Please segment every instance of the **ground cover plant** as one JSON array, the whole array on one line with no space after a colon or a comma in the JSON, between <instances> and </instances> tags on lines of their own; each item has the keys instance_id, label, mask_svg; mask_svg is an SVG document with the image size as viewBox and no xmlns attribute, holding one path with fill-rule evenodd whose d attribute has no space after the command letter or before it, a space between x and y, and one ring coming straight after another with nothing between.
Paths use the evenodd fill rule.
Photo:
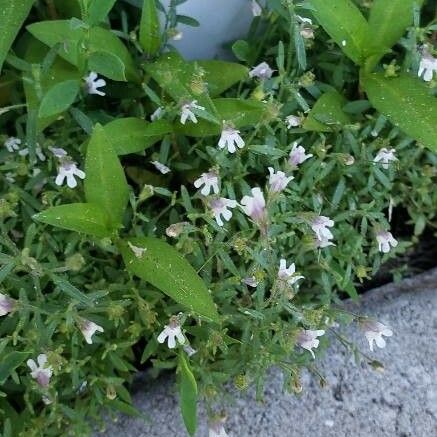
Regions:
<instances>
[{"instance_id":1,"label":"ground cover plant","mask_svg":"<svg viewBox=\"0 0 437 437\"><path fill-rule=\"evenodd\" d=\"M172 0L168 8L152 0L0 0L0 101L1 144L0 153L0 429L4 436L88 435L93 426L105 427L101 412L148 416L132 407L128 384L139 367L148 367L153 377L165 371L176 373L182 415L189 435L195 435L198 399L204 401L210 418L210 436L225 436L224 385L229 382L242 391L253 385L261 399L267 370L275 365L284 371L284 389L300 393L300 371L307 369L325 385L316 360L332 341L340 341L359 360L379 370L383 365L362 344L354 345L340 333L342 324L357 323L372 352L396 332L368 315L351 314L342 308L342 297L358 298L357 286L374 275L385 261L408 252L425 229L435 230L437 126L435 36L437 31L433 2L402 0L325 0L247 2L254 19L247 37L229 44L238 61L204 60L186 61L172 46L181 37L180 24L198 26L195 19L177 13L181 0ZM410 235L399 238L390 226L401 210L413 227Z\"/></svg>"}]
</instances>

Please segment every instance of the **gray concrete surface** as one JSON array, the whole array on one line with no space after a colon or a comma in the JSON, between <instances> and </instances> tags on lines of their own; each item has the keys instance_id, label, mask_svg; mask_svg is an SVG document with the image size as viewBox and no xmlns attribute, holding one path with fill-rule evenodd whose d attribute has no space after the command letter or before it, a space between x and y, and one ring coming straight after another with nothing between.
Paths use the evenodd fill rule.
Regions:
<instances>
[{"instance_id":1,"label":"gray concrete surface","mask_svg":"<svg viewBox=\"0 0 437 437\"><path fill-rule=\"evenodd\" d=\"M228 409L229 417L226 426L229 436L254 437L437 437L437 268L411 279L407 279L398 284L391 284L368 292L354 309L362 314L373 315L379 320L390 325L395 335L388 339L386 349L376 349L372 357L384 363L385 372L381 373L356 366L340 345L334 343L320 365L328 381L328 386L321 390L317 382L307 374L303 379L304 391L299 397L282 393L281 374L273 371L266 388L264 404L257 403L252 392L239 394L234 405ZM145 388L134 395L135 405L151 417L152 422L144 424L141 420L121 416L116 423L109 424L103 435L110 437L122 435L126 437L182 437L186 435L180 417L171 381L160 380L151 385L143 380L140 385ZM355 328L350 334L364 350L368 350L365 337ZM201 411L198 437L207 436L206 418Z\"/></svg>"}]
</instances>

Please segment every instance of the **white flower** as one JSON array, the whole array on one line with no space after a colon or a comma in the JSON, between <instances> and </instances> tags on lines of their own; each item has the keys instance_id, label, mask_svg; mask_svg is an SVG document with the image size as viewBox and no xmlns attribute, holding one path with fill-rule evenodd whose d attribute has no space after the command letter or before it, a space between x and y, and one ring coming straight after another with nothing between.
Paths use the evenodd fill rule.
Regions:
<instances>
[{"instance_id":1,"label":"white flower","mask_svg":"<svg viewBox=\"0 0 437 437\"><path fill-rule=\"evenodd\" d=\"M192 111L192 109L206 110L205 109L205 108L199 105L197 105L197 100L196 100L191 101L191 102L183 104L181 108L181 115L180 120L181 124L185 124L187 120L188 119L194 123L197 123L197 119L195 115Z\"/></svg>"},{"instance_id":2,"label":"white flower","mask_svg":"<svg viewBox=\"0 0 437 437\"><path fill-rule=\"evenodd\" d=\"M299 127L302 123L302 117L297 116L293 115L290 115L286 117L285 121L288 129L294 128L295 127Z\"/></svg>"},{"instance_id":3,"label":"white flower","mask_svg":"<svg viewBox=\"0 0 437 437\"><path fill-rule=\"evenodd\" d=\"M42 151L41 147L37 144L35 149L35 153L37 157L40 161L45 161L46 158L43 152ZM28 148L24 148L17 153L21 156L25 156L29 155L29 150Z\"/></svg>"},{"instance_id":4,"label":"white flower","mask_svg":"<svg viewBox=\"0 0 437 437\"><path fill-rule=\"evenodd\" d=\"M189 345L186 345L182 347L187 354L189 358L190 357L197 353L197 350L196 350Z\"/></svg>"},{"instance_id":5,"label":"white flower","mask_svg":"<svg viewBox=\"0 0 437 437\"><path fill-rule=\"evenodd\" d=\"M379 348L383 348L386 346L386 342L382 336L392 337L393 331L388 327L381 323L377 321L369 320L360 321L361 327L364 331L364 335L368 341L370 350L373 352L373 343L375 342Z\"/></svg>"},{"instance_id":6,"label":"white flower","mask_svg":"<svg viewBox=\"0 0 437 437\"><path fill-rule=\"evenodd\" d=\"M2 316L6 315L12 311L15 305L15 301L8 296L1 293L0 294L0 316Z\"/></svg>"},{"instance_id":7,"label":"white flower","mask_svg":"<svg viewBox=\"0 0 437 437\"><path fill-rule=\"evenodd\" d=\"M395 247L398 245L398 241L397 241L390 232L385 231L381 231L377 233L376 237L378 244L378 250L383 253L388 253L390 250L390 246Z\"/></svg>"},{"instance_id":8,"label":"white flower","mask_svg":"<svg viewBox=\"0 0 437 437\"><path fill-rule=\"evenodd\" d=\"M260 222L264 220L265 216L265 201L264 196L260 188L256 187L251 189L252 196L247 195L242 198L241 202L242 208L245 214L249 216L256 222Z\"/></svg>"},{"instance_id":9,"label":"white flower","mask_svg":"<svg viewBox=\"0 0 437 437\"><path fill-rule=\"evenodd\" d=\"M209 432L208 437L229 437L229 436L226 432L224 426L225 418L219 418L209 423Z\"/></svg>"},{"instance_id":10,"label":"white flower","mask_svg":"<svg viewBox=\"0 0 437 437\"><path fill-rule=\"evenodd\" d=\"M255 77L260 79L263 80L271 78L272 75L275 70L271 69L269 65L265 62L262 62L251 70L250 69L249 76L251 78Z\"/></svg>"},{"instance_id":11,"label":"white flower","mask_svg":"<svg viewBox=\"0 0 437 437\"><path fill-rule=\"evenodd\" d=\"M293 145L292 149L289 155L289 163L294 166L297 166L313 156L313 154L308 154L304 153L306 152L304 147L299 145L298 142L294 142Z\"/></svg>"},{"instance_id":12,"label":"white flower","mask_svg":"<svg viewBox=\"0 0 437 437\"><path fill-rule=\"evenodd\" d=\"M68 155L67 153L63 148L49 147L49 149L56 158L61 159L67 157Z\"/></svg>"},{"instance_id":13,"label":"white flower","mask_svg":"<svg viewBox=\"0 0 437 437\"><path fill-rule=\"evenodd\" d=\"M355 162L355 158L351 155L346 155L344 159L344 161L345 165L350 166L354 164Z\"/></svg>"},{"instance_id":14,"label":"white flower","mask_svg":"<svg viewBox=\"0 0 437 437\"><path fill-rule=\"evenodd\" d=\"M313 39L314 37L314 31L312 25L313 24L311 19L303 17L302 17L298 15L296 16L300 23L300 33L303 38L308 39Z\"/></svg>"},{"instance_id":15,"label":"white flower","mask_svg":"<svg viewBox=\"0 0 437 437\"><path fill-rule=\"evenodd\" d=\"M316 236L315 244L316 248L325 248L329 246L335 246L335 244L329 239L325 237L321 239L320 239Z\"/></svg>"},{"instance_id":16,"label":"white flower","mask_svg":"<svg viewBox=\"0 0 437 437\"><path fill-rule=\"evenodd\" d=\"M319 347L319 340L316 338L325 334L325 330L302 330L298 335L297 339L297 343L303 348L309 351L312 355L314 359L316 358L312 349Z\"/></svg>"},{"instance_id":17,"label":"white flower","mask_svg":"<svg viewBox=\"0 0 437 437\"><path fill-rule=\"evenodd\" d=\"M397 159L395 156L396 151L397 150L393 149L381 148L378 152L376 156L373 161L375 163L382 162L382 166L385 170L389 168L389 163L392 161L396 161Z\"/></svg>"},{"instance_id":18,"label":"white flower","mask_svg":"<svg viewBox=\"0 0 437 437\"><path fill-rule=\"evenodd\" d=\"M176 338L181 345L185 344L186 340L183 334L182 335L181 327L177 321L173 320L169 324L165 326L163 330L157 338L157 341L162 344L168 337L168 346L171 350L176 347Z\"/></svg>"},{"instance_id":19,"label":"white flower","mask_svg":"<svg viewBox=\"0 0 437 437\"><path fill-rule=\"evenodd\" d=\"M170 168L163 164L158 161L151 161L151 162L160 173L165 174L169 173L171 171Z\"/></svg>"},{"instance_id":20,"label":"white flower","mask_svg":"<svg viewBox=\"0 0 437 437\"><path fill-rule=\"evenodd\" d=\"M262 14L262 9L258 2L256 0L252 0L251 5L251 10L254 17L261 16Z\"/></svg>"},{"instance_id":21,"label":"white flower","mask_svg":"<svg viewBox=\"0 0 437 437\"><path fill-rule=\"evenodd\" d=\"M334 227L334 221L328 217L324 216L316 216L311 222L311 229L315 232L317 239L321 242L325 241L326 246L326 240L330 240L333 239L333 235L328 227Z\"/></svg>"},{"instance_id":22,"label":"white flower","mask_svg":"<svg viewBox=\"0 0 437 437\"><path fill-rule=\"evenodd\" d=\"M164 109L162 107L158 107L150 116L150 120L153 121L155 121L161 118L164 112Z\"/></svg>"},{"instance_id":23,"label":"white flower","mask_svg":"<svg viewBox=\"0 0 437 437\"><path fill-rule=\"evenodd\" d=\"M190 225L190 223L188 222L178 222L167 227L166 230L166 235L173 238L176 238L183 232L186 227Z\"/></svg>"},{"instance_id":24,"label":"white flower","mask_svg":"<svg viewBox=\"0 0 437 437\"><path fill-rule=\"evenodd\" d=\"M259 280L258 282L255 276L250 276L252 277L247 277L242 280L243 283L253 288L256 288L259 284Z\"/></svg>"},{"instance_id":25,"label":"white flower","mask_svg":"<svg viewBox=\"0 0 437 437\"><path fill-rule=\"evenodd\" d=\"M134 254L136 258L141 258L147 250L147 248L144 248L138 247L134 245L130 242L128 240L128 245Z\"/></svg>"},{"instance_id":26,"label":"white flower","mask_svg":"<svg viewBox=\"0 0 437 437\"><path fill-rule=\"evenodd\" d=\"M238 148L242 148L246 145L244 141L239 134L239 131L230 127L225 127L222 131L221 136L218 143L218 148L222 149L226 147L230 153L235 153L236 149L236 145Z\"/></svg>"},{"instance_id":27,"label":"white flower","mask_svg":"<svg viewBox=\"0 0 437 437\"><path fill-rule=\"evenodd\" d=\"M202 173L200 177L194 181L195 188L199 188L204 185L201 190L201 194L205 196L209 195L212 189L215 194L219 194L218 175L214 171L210 171L206 173Z\"/></svg>"},{"instance_id":28,"label":"white flower","mask_svg":"<svg viewBox=\"0 0 437 437\"><path fill-rule=\"evenodd\" d=\"M9 137L4 143L4 145L9 152L12 153L15 151L19 150L19 146L21 145L21 139L13 137Z\"/></svg>"},{"instance_id":29,"label":"white flower","mask_svg":"<svg viewBox=\"0 0 437 437\"><path fill-rule=\"evenodd\" d=\"M278 273L278 278L282 281L287 282L290 286L297 282L300 279L304 279L304 276L296 275L295 274L295 264L291 263L289 267L287 268L285 259L281 259L280 261L280 265Z\"/></svg>"},{"instance_id":30,"label":"white flower","mask_svg":"<svg viewBox=\"0 0 437 437\"><path fill-rule=\"evenodd\" d=\"M223 216L224 220L229 221L232 216L232 211L228 208L234 208L237 206L237 202L234 200L224 198L220 197L222 198L213 199L208 203L213 212L216 221L219 226L223 226L224 225L223 221L221 217Z\"/></svg>"},{"instance_id":31,"label":"white flower","mask_svg":"<svg viewBox=\"0 0 437 437\"><path fill-rule=\"evenodd\" d=\"M51 366L47 364L47 354L40 354L37 358L38 366L33 359L27 360L27 364L31 371L32 378L36 380L41 386L46 387L49 385L51 376L52 376L53 370Z\"/></svg>"},{"instance_id":32,"label":"white flower","mask_svg":"<svg viewBox=\"0 0 437 437\"><path fill-rule=\"evenodd\" d=\"M424 81L430 82L433 78L433 74L437 74L437 58L435 58L426 50L424 50L420 62L418 73L418 77L423 77Z\"/></svg>"},{"instance_id":33,"label":"white flower","mask_svg":"<svg viewBox=\"0 0 437 437\"><path fill-rule=\"evenodd\" d=\"M100 332L104 332L104 328L91 321L86 319L82 319L80 323L80 329L85 339L86 343L91 344L93 343L92 338L92 337L97 331Z\"/></svg>"},{"instance_id":34,"label":"white flower","mask_svg":"<svg viewBox=\"0 0 437 437\"><path fill-rule=\"evenodd\" d=\"M270 191L273 193L278 193L284 190L290 181L294 179L294 177L290 176L291 177L287 177L285 173L281 171L277 171L275 174L275 170L271 167L268 167L269 172L270 174L269 179Z\"/></svg>"},{"instance_id":35,"label":"white flower","mask_svg":"<svg viewBox=\"0 0 437 437\"><path fill-rule=\"evenodd\" d=\"M98 78L98 76L96 72L90 72L88 76L85 79L88 94L93 94L101 96L105 96L105 92L104 92L98 89L105 86L106 86L106 82L104 79Z\"/></svg>"},{"instance_id":36,"label":"white flower","mask_svg":"<svg viewBox=\"0 0 437 437\"><path fill-rule=\"evenodd\" d=\"M85 173L81 170L77 168L76 164L72 161L67 160L62 162L58 169L58 174L55 180L56 185L61 186L64 182L66 177L68 188L74 188L77 186L77 182L75 176L81 179L85 179Z\"/></svg>"},{"instance_id":37,"label":"white flower","mask_svg":"<svg viewBox=\"0 0 437 437\"><path fill-rule=\"evenodd\" d=\"M178 41L182 40L183 36L183 32L176 29L175 29L173 34L172 36L172 40L177 41Z\"/></svg>"}]
</instances>

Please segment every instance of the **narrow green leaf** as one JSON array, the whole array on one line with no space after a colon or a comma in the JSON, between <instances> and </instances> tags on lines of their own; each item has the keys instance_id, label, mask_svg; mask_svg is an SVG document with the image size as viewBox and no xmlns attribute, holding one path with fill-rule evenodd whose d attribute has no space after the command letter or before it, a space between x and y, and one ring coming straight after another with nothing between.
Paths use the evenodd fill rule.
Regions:
<instances>
[{"instance_id":1,"label":"narrow green leaf","mask_svg":"<svg viewBox=\"0 0 437 437\"><path fill-rule=\"evenodd\" d=\"M74 102L78 94L80 87L79 81L75 80L68 80L57 84L50 88L43 98L40 105L38 115L39 118L47 118L66 111Z\"/></svg>"},{"instance_id":2,"label":"narrow green leaf","mask_svg":"<svg viewBox=\"0 0 437 437\"><path fill-rule=\"evenodd\" d=\"M303 125L305 129L310 131L327 132L332 131L333 127L350 123L350 118L343 110L346 100L343 96L336 91L329 91L321 96L314 105Z\"/></svg>"},{"instance_id":3,"label":"narrow green leaf","mask_svg":"<svg viewBox=\"0 0 437 437\"><path fill-rule=\"evenodd\" d=\"M147 237L129 238L120 244L120 249L127 269L131 272L154 286L188 309L213 321L217 321L219 317L211 296L204 282L184 257L175 249L164 241L156 238ZM144 251L140 257L136 255L128 243Z\"/></svg>"},{"instance_id":4,"label":"narrow green leaf","mask_svg":"<svg viewBox=\"0 0 437 437\"><path fill-rule=\"evenodd\" d=\"M121 226L123 216L129 195L128 186L124 172L118 157L113 148L110 140L102 126L97 124L94 129L93 134L88 145L85 169L86 175L85 184L85 195L88 202L98 205L105 210L109 217L111 224L115 227Z\"/></svg>"},{"instance_id":5,"label":"narrow green leaf","mask_svg":"<svg viewBox=\"0 0 437 437\"><path fill-rule=\"evenodd\" d=\"M2 354L2 358L0 364L0 385L2 385L13 371L21 364L25 361L29 354L30 353L26 352L13 351L5 355Z\"/></svg>"},{"instance_id":6,"label":"narrow green leaf","mask_svg":"<svg viewBox=\"0 0 437 437\"><path fill-rule=\"evenodd\" d=\"M403 130L406 134L415 139L432 150L437 150L437 98L431 95L427 86L420 80L408 74L402 74L394 78L386 78L382 72L362 76L362 84L373 106L396 126Z\"/></svg>"},{"instance_id":7,"label":"narrow green leaf","mask_svg":"<svg viewBox=\"0 0 437 437\"><path fill-rule=\"evenodd\" d=\"M107 214L104 209L97 205L88 203L75 203L52 207L33 216L33 219L40 222L72 231L93 235L100 238L106 237L111 235L109 224L107 218Z\"/></svg>"},{"instance_id":8,"label":"narrow green leaf","mask_svg":"<svg viewBox=\"0 0 437 437\"><path fill-rule=\"evenodd\" d=\"M116 3L116 0L92 0L88 10L89 20L89 24L94 25L105 20L110 11Z\"/></svg>"},{"instance_id":9,"label":"narrow green leaf","mask_svg":"<svg viewBox=\"0 0 437 437\"><path fill-rule=\"evenodd\" d=\"M172 132L172 125L164 120L157 120L151 123L144 120L131 117L133 118L124 118L115 120L105 125L104 129L108 137L115 152L119 155L141 152L159 141L163 136Z\"/></svg>"},{"instance_id":10,"label":"narrow green leaf","mask_svg":"<svg viewBox=\"0 0 437 437\"><path fill-rule=\"evenodd\" d=\"M321 25L329 35L341 48L347 56L357 64L361 65L364 59L365 40L369 31L367 21L351 0L309 0L308 3L312 8L312 12Z\"/></svg>"},{"instance_id":11,"label":"narrow green leaf","mask_svg":"<svg viewBox=\"0 0 437 437\"><path fill-rule=\"evenodd\" d=\"M59 287L60 290L66 294L75 301L79 302L84 305L89 307L94 306L92 299L78 289L65 279L63 277L55 275L51 275L51 278L55 285Z\"/></svg>"},{"instance_id":12,"label":"narrow green leaf","mask_svg":"<svg viewBox=\"0 0 437 437\"><path fill-rule=\"evenodd\" d=\"M1 28L0 37L0 73L4 62L4 61L21 27L29 13L34 1L35 0L0 0L0 30Z\"/></svg>"},{"instance_id":13,"label":"narrow green leaf","mask_svg":"<svg viewBox=\"0 0 437 437\"><path fill-rule=\"evenodd\" d=\"M143 4L140 28L140 34L139 36L141 45L148 56L152 56L157 54L161 45L160 24L157 10L155 0L143 0Z\"/></svg>"},{"instance_id":14,"label":"narrow green leaf","mask_svg":"<svg viewBox=\"0 0 437 437\"><path fill-rule=\"evenodd\" d=\"M14 268L16 264L15 260L13 258L11 261L3 265L0 269L0 283L4 281L6 278L12 271Z\"/></svg>"},{"instance_id":15,"label":"narrow green leaf","mask_svg":"<svg viewBox=\"0 0 437 437\"><path fill-rule=\"evenodd\" d=\"M119 81L127 81L125 69L125 65L124 64L119 57L110 52L106 51L96 51L91 53L88 59L88 66L90 71L94 71L112 80Z\"/></svg>"},{"instance_id":16,"label":"narrow green leaf","mask_svg":"<svg viewBox=\"0 0 437 437\"><path fill-rule=\"evenodd\" d=\"M197 63L204 71L204 79L207 83L209 93L212 98L218 96L235 84L248 77L248 68L238 63L227 62L218 60L207 60L203 61L197 61Z\"/></svg>"},{"instance_id":17,"label":"narrow green leaf","mask_svg":"<svg viewBox=\"0 0 437 437\"><path fill-rule=\"evenodd\" d=\"M190 436L195 436L197 425L197 384L189 364L184 356L182 351L179 356L179 364L178 368L180 379L179 384L180 406L182 416L187 430Z\"/></svg>"}]
</instances>

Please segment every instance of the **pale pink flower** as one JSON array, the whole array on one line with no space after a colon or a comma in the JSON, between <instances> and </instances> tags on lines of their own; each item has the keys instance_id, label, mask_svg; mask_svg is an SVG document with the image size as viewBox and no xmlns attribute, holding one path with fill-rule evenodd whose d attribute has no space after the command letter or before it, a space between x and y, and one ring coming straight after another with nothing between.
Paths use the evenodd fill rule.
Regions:
<instances>
[{"instance_id":1,"label":"pale pink flower","mask_svg":"<svg viewBox=\"0 0 437 437\"><path fill-rule=\"evenodd\" d=\"M218 186L219 181L217 173L213 171L208 171L210 172L202 173L200 177L194 181L194 185L198 190L203 184L203 188L201 190L201 195L205 196L209 195L212 190L215 194L219 194L219 184Z\"/></svg>"},{"instance_id":2,"label":"pale pink flower","mask_svg":"<svg viewBox=\"0 0 437 437\"><path fill-rule=\"evenodd\" d=\"M214 215L216 221L219 226L223 226L224 224L222 218L226 221L230 220L232 216L232 211L228 208L235 208L237 205L237 201L233 200L220 197L220 198L210 200L209 205Z\"/></svg>"},{"instance_id":3,"label":"pale pink flower","mask_svg":"<svg viewBox=\"0 0 437 437\"><path fill-rule=\"evenodd\" d=\"M434 74L437 74L437 58L435 58L430 54L428 50L424 49L422 55L419 67L418 73L418 77L423 78L423 80L428 82L432 81Z\"/></svg>"},{"instance_id":4,"label":"pale pink flower","mask_svg":"<svg viewBox=\"0 0 437 437\"><path fill-rule=\"evenodd\" d=\"M291 129L295 127L299 127L302 123L302 117L297 116L293 115L290 115L286 117L285 121L288 129Z\"/></svg>"},{"instance_id":5,"label":"pale pink flower","mask_svg":"<svg viewBox=\"0 0 437 437\"><path fill-rule=\"evenodd\" d=\"M262 9L258 2L256 0L252 0L251 4L251 8L252 14L254 17L261 16L262 12Z\"/></svg>"},{"instance_id":6,"label":"pale pink flower","mask_svg":"<svg viewBox=\"0 0 437 437\"><path fill-rule=\"evenodd\" d=\"M381 231L377 233L376 237L378 244L378 250L383 253L387 253L389 252L391 247L395 248L398 244L398 241L394 238L391 232L385 231Z\"/></svg>"},{"instance_id":7,"label":"pale pink flower","mask_svg":"<svg viewBox=\"0 0 437 437\"><path fill-rule=\"evenodd\" d=\"M7 295L0 293L0 316L2 316L6 315L12 311L15 305L15 301Z\"/></svg>"},{"instance_id":8,"label":"pale pink flower","mask_svg":"<svg viewBox=\"0 0 437 437\"><path fill-rule=\"evenodd\" d=\"M252 196L247 195L242 198L241 202L242 208L245 214L249 216L256 222L262 222L265 218L265 201L264 196L260 188L256 187L251 189Z\"/></svg>"},{"instance_id":9,"label":"pale pink flower","mask_svg":"<svg viewBox=\"0 0 437 437\"><path fill-rule=\"evenodd\" d=\"M31 371L32 378L36 380L42 387L46 387L49 385L51 376L52 376L53 370L51 366L47 364L47 354L40 354L37 358L38 366L33 359L27 360L27 364Z\"/></svg>"},{"instance_id":10,"label":"pale pink flower","mask_svg":"<svg viewBox=\"0 0 437 437\"><path fill-rule=\"evenodd\" d=\"M294 166L296 167L304 162L313 156L313 154L306 154L306 151L304 147L299 145L298 142L294 142L293 145L292 149L289 155L289 163Z\"/></svg>"},{"instance_id":11,"label":"pale pink flower","mask_svg":"<svg viewBox=\"0 0 437 437\"><path fill-rule=\"evenodd\" d=\"M290 181L294 179L294 177L292 176L287 177L285 173L281 171L277 171L275 174L275 170L271 167L268 167L269 172L270 174L269 179L270 191L273 193L278 193L283 191L287 186Z\"/></svg>"},{"instance_id":12,"label":"pale pink flower","mask_svg":"<svg viewBox=\"0 0 437 437\"><path fill-rule=\"evenodd\" d=\"M74 188L77 186L77 182L75 176L81 179L85 179L85 174L82 170L78 169L75 162L67 160L64 160L61 164L58 169L58 174L55 180L56 185L61 186L64 182L65 178L67 180L67 184L69 188Z\"/></svg>"},{"instance_id":13,"label":"pale pink flower","mask_svg":"<svg viewBox=\"0 0 437 437\"><path fill-rule=\"evenodd\" d=\"M262 62L252 69L249 73L249 77L253 78L254 77L261 79L261 80L270 79L272 75L275 70L271 69L269 65L265 62Z\"/></svg>"},{"instance_id":14,"label":"pale pink flower","mask_svg":"<svg viewBox=\"0 0 437 437\"><path fill-rule=\"evenodd\" d=\"M240 131L235 129L231 127L224 127L221 133L221 136L218 143L218 148L223 149L226 147L229 153L236 153L237 147L241 149L245 146L245 142L240 135Z\"/></svg>"},{"instance_id":15,"label":"pale pink flower","mask_svg":"<svg viewBox=\"0 0 437 437\"><path fill-rule=\"evenodd\" d=\"M247 277L242 280L243 283L253 288L255 288L259 285L259 281L257 280L255 276L249 276L251 277Z\"/></svg>"},{"instance_id":16,"label":"pale pink flower","mask_svg":"<svg viewBox=\"0 0 437 437\"><path fill-rule=\"evenodd\" d=\"M182 333L180 324L175 320L171 320L169 325L165 325L163 330L157 338L157 341L162 344L167 339L169 349L174 349L176 346L176 338L178 343L182 345L187 341Z\"/></svg>"},{"instance_id":17,"label":"pale pink flower","mask_svg":"<svg viewBox=\"0 0 437 437\"><path fill-rule=\"evenodd\" d=\"M49 147L49 149L57 159L62 159L68 156L68 154L63 148Z\"/></svg>"},{"instance_id":18,"label":"pale pink flower","mask_svg":"<svg viewBox=\"0 0 437 437\"><path fill-rule=\"evenodd\" d=\"M373 161L375 163L381 162L384 169L388 169L389 167L390 162L393 162L398 160L395 156L396 150L392 149L383 148L378 151L378 152L376 156Z\"/></svg>"},{"instance_id":19,"label":"pale pink flower","mask_svg":"<svg viewBox=\"0 0 437 437\"><path fill-rule=\"evenodd\" d=\"M290 286L294 284L300 279L304 279L304 276L296 275L295 274L295 264L291 263L289 267L287 268L285 259L281 259L280 261L280 265L278 273L278 278L282 281L287 282Z\"/></svg>"},{"instance_id":20,"label":"pale pink flower","mask_svg":"<svg viewBox=\"0 0 437 437\"><path fill-rule=\"evenodd\" d=\"M93 343L92 339L93 335L97 332L104 332L104 328L99 325L91 321L86 319L82 319L80 322L79 326L82 333L85 339L86 343L91 344Z\"/></svg>"},{"instance_id":21,"label":"pale pink flower","mask_svg":"<svg viewBox=\"0 0 437 437\"><path fill-rule=\"evenodd\" d=\"M374 342L379 348L384 348L386 345L386 341L382 336L392 337L393 331L385 325L377 321L371 320L365 320L360 322L361 327L364 331L364 335L368 341L370 350L373 352L373 346Z\"/></svg>"},{"instance_id":22,"label":"pale pink flower","mask_svg":"<svg viewBox=\"0 0 437 437\"><path fill-rule=\"evenodd\" d=\"M311 222L311 228L315 233L318 240L323 241L329 240L333 239L333 235L328 227L334 227L334 221L328 217L324 216L316 216Z\"/></svg>"},{"instance_id":23,"label":"pale pink flower","mask_svg":"<svg viewBox=\"0 0 437 437\"><path fill-rule=\"evenodd\" d=\"M98 78L98 76L96 72L90 72L88 76L85 79L88 94L93 94L101 96L105 96L105 92L104 92L98 89L106 86L106 82L104 79Z\"/></svg>"},{"instance_id":24,"label":"pale pink flower","mask_svg":"<svg viewBox=\"0 0 437 437\"><path fill-rule=\"evenodd\" d=\"M181 108L181 112L180 123L184 125L188 119L193 123L197 123L198 121L193 111L193 109L204 110L206 109L204 107L197 104L197 100L193 100L193 101L183 104Z\"/></svg>"},{"instance_id":25,"label":"pale pink flower","mask_svg":"<svg viewBox=\"0 0 437 437\"><path fill-rule=\"evenodd\" d=\"M319 347L319 340L316 338L325 334L325 330L302 330L298 335L297 340L297 344L303 348L309 351L315 360L315 355L312 349Z\"/></svg>"}]
</instances>

